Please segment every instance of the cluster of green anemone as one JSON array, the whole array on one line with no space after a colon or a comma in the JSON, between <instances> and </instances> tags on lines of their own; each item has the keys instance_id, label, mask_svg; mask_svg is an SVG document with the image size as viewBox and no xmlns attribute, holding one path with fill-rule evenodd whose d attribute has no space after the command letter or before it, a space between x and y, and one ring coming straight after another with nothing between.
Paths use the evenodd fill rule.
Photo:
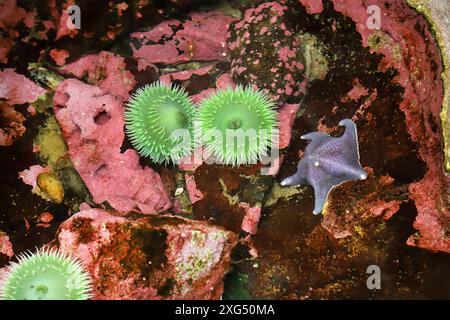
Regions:
<instances>
[{"instance_id":1,"label":"cluster of green anemone","mask_svg":"<svg viewBox=\"0 0 450 320\"><path fill-rule=\"evenodd\" d=\"M247 88L239 87L219 90L204 99L196 107L184 89L177 86L156 82L137 90L131 97L127 105L125 113L125 123L127 135L135 148L141 155L150 157L154 162L161 163L176 162L186 156L191 154L195 147L201 144L215 159L219 163L233 165L239 165L255 163L267 154L269 148L273 146L276 135L277 115L272 101L263 92ZM173 134L180 130L188 135L187 143L181 134ZM194 133L196 124L200 131L198 139Z\"/></svg>"}]
</instances>

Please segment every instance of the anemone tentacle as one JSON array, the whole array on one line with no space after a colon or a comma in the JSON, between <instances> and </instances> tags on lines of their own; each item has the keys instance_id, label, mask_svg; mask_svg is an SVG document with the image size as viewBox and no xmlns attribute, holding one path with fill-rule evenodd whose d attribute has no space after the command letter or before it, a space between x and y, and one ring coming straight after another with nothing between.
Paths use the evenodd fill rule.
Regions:
<instances>
[{"instance_id":1,"label":"anemone tentacle","mask_svg":"<svg viewBox=\"0 0 450 320\"><path fill-rule=\"evenodd\" d=\"M125 126L126 132L131 142L138 152L143 156L149 157L154 161L158 163L167 162L175 162L190 153L193 148L192 135L195 112L195 108L193 104L184 89L174 85L167 85L159 81L138 89L131 97L126 107L125 114ZM189 135L190 142L185 146L179 144L182 138L172 139L171 135L178 129L185 130L185 133Z\"/></svg>"},{"instance_id":2,"label":"anemone tentacle","mask_svg":"<svg viewBox=\"0 0 450 320\"><path fill-rule=\"evenodd\" d=\"M28 252L23 253L18 256L18 262L12 262L8 268L0 286L0 296L2 300L86 300L91 298L92 286L90 277L81 261L72 257L67 254L60 251L46 249L37 251L36 253Z\"/></svg>"},{"instance_id":3,"label":"anemone tentacle","mask_svg":"<svg viewBox=\"0 0 450 320\"><path fill-rule=\"evenodd\" d=\"M202 133L202 141L206 149L221 163L235 165L256 163L261 157L267 154L269 148L273 147L277 139L276 131L277 121L277 115L273 103L267 95L258 90L238 86L234 89L230 88L216 92L201 102L199 109L199 120ZM240 138L239 134L244 134Z\"/></svg>"}]
</instances>

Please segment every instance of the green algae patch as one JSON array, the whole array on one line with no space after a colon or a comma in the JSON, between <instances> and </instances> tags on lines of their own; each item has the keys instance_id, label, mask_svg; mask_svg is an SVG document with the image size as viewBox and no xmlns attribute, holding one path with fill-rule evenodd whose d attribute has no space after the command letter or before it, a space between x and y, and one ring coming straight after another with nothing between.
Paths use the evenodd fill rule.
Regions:
<instances>
[{"instance_id":1,"label":"green algae patch","mask_svg":"<svg viewBox=\"0 0 450 320\"><path fill-rule=\"evenodd\" d=\"M296 36L300 41L301 46L303 53L305 64L305 75L310 81L319 80L323 80L326 76L329 70L328 61L324 53L325 51L323 45L319 41L316 36L308 33L301 33Z\"/></svg>"},{"instance_id":2,"label":"green algae patch","mask_svg":"<svg viewBox=\"0 0 450 320\"><path fill-rule=\"evenodd\" d=\"M289 200L296 195L301 194L303 193L306 187L304 186L281 187L279 183L274 183L272 188L265 200L264 205L266 207L272 206L282 199L287 200Z\"/></svg>"},{"instance_id":3,"label":"green algae patch","mask_svg":"<svg viewBox=\"0 0 450 320\"><path fill-rule=\"evenodd\" d=\"M57 169L61 158L65 157L67 151L67 147L59 126L54 116L53 115L48 117L43 127L40 128L38 133L35 139L34 143L38 148L39 154L43 161L45 161L49 167L53 170Z\"/></svg>"}]
</instances>

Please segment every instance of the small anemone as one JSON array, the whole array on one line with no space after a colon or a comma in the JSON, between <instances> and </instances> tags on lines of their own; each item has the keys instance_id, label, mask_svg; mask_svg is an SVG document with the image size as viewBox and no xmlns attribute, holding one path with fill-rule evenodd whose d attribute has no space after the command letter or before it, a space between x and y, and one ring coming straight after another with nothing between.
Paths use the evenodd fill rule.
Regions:
<instances>
[{"instance_id":1,"label":"small anemone","mask_svg":"<svg viewBox=\"0 0 450 320\"><path fill-rule=\"evenodd\" d=\"M276 137L277 115L273 103L268 96L260 91L255 91L249 87L245 88L239 86L234 89L230 88L216 92L203 101L200 106L199 118L202 135L202 141L207 150L221 163L235 165L256 163L261 157L267 154L269 148L273 146Z\"/></svg>"},{"instance_id":2,"label":"small anemone","mask_svg":"<svg viewBox=\"0 0 450 320\"><path fill-rule=\"evenodd\" d=\"M35 253L30 252L19 255L17 263L13 262L9 266L0 286L0 297L4 300L85 300L91 298L91 280L83 265L79 260L72 258L66 254L55 250L40 250Z\"/></svg>"},{"instance_id":3,"label":"small anemone","mask_svg":"<svg viewBox=\"0 0 450 320\"><path fill-rule=\"evenodd\" d=\"M136 91L131 97L127 105L125 113L125 125L127 134L136 150L143 156L147 156L157 163L168 162L175 162L187 155L192 151L193 147L191 140L193 128L193 122L195 114L195 109L190 99L187 94L182 88L172 85L167 85L159 81L152 84L144 86Z\"/></svg>"}]
</instances>

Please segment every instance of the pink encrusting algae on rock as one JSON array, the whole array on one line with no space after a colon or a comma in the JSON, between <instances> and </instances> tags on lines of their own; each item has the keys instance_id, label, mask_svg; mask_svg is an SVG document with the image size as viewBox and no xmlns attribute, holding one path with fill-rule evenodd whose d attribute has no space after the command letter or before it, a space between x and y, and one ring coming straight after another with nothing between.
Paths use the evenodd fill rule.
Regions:
<instances>
[{"instance_id":1,"label":"pink encrusting algae on rock","mask_svg":"<svg viewBox=\"0 0 450 320\"><path fill-rule=\"evenodd\" d=\"M69 56L70 55L68 51L63 49L51 49L49 53L51 57L59 67L64 65L66 60Z\"/></svg>"},{"instance_id":2,"label":"pink encrusting algae on rock","mask_svg":"<svg viewBox=\"0 0 450 320\"><path fill-rule=\"evenodd\" d=\"M40 174L46 172L50 172L50 170L39 165L33 165L28 168L20 172L19 173L19 177L24 183L33 187L33 189L37 187L37 179Z\"/></svg>"},{"instance_id":3,"label":"pink encrusting algae on rock","mask_svg":"<svg viewBox=\"0 0 450 320\"><path fill-rule=\"evenodd\" d=\"M37 100L37 98L46 92L46 90L36 85L35 83L24 76L17 73L11 68L6 68L0 72L0 98L6 99L10 105L29 103L31 103Z\"/></svg>"},{"instance_id":4,"label":"pink encrusting algae on rock","mask_svg":"<svg viewBox=\"0 0 450 320\"><path fill-rule=\"evenodd\" d=\"M34 25L36 12L28 12L20 6L17 6L17 0L3 0L0 4L0 28L7 30L9 28L13 28L21 22L23 21L26 26L30 28Z\"/></svg>"},{"instance_id":5,"label":"pink encrusting algae on rock","mask_svg":"<svg viewBox=\"0 0 450 320\"><path fill-rule=\"evenodd\" d=\"M230 50L232 76L237 83L246 84L271 96L272 99L280 104L284 103L288 97L301 97L306 91L306 80L304 73L303 57L300 40L294 36L293 30L288 27L286 17L288 7L278 2L266 2L254 8L247 9L242 19L231 25L227 46Z\"/></svg>"},{"instance_id":6,"label":"pink encrusting algae on rock","mask_svg":"<svg viewBox=\"0 0 450 320\"><path fill-rule=\"evenodd\" d=\"M254 235L257 233L257 229L258 225L261 215L261 206L257 206L251 207L248 203L244 202L242 202L237 205L241 208L244 209L245 213L242 223L242 230L252 235Z\"/></svg>"},{"instance_id":7,"label":"pink encrusting algae on rock","mask_svg":"<svg viewBox=\"0 0 450 320\"><path fill-rule=\"evenodd\" d=\"M347 102L349 99L352 100L356 101L363 97L367 96L369 94L368 90L361 85L358 81L358 79L356 79L353 87L347 94L347 95L340 100L343 102Z\"/></svg>"},{"instance_id":8,"label":"pink encrusting algae on rock","mask_svg":"<svg viewBox=\"0 0 450 320\"><path fill-rule=\"evenodd\" d=\"M298 111L300 106L299 104L289 104L285 103L279 107L278 113L279 135L279 144L278 148L283 149L288 147L291 139L292 131L292 127Z\"/></svg>"},{"instance_id":9,"label":"pink encrusting algae on rock","mask_svg":"<svg viewBox=\"0 0 450 320\"><path fill-rule=\"evenodd\" d=\"M203 193L197 188L195 181L194 176L190 174L185 174L185 179L186 185L188 192L189 200L191 201L191 205L198 201L203 199L204 197Z\"/></svg>"},{"instance_id":10,"label":"pink encrusting algae on rock","mask_svg":"<svg viewBox=\"0 0 450 320\"><path fill-rule=\"evenodd\" d=\"M183 22L176 20L167 20L162 22L147 32L137 32L130 34L133 39L140 41L140 45L131 44L134 56L138 61L142 68L144 64L173 64L191 61L223 61L227 59L228 51L226 44L226 39L228 32L228 27L235 19L226 15L221 12L211 11L213 12L194 12L190 14L190 19Z\"/></svg>"},{"instance_id":11,"label":"pink encrusting algae on rock","mask_svg":"<svg viewBox=\"0 0 450 320\"><path fill-rule=\"evenodd\" d=\"M301 4L305 7L308 14L320 14L323 10L323 5L322 0L299 0Z\"/></svg>"},{"instance_id":12,"label":"pink encrusting algae on rock","mask_svg":"<svg viewBox=\"0 0 450 320\"><path fill-rule=\"evenodd\" d=\"M5 63L5 65L8 61L8 55L10 51L14 45L14 41L8 38L2 38L0 35L0 63Z\"/></svg>"},{"instance_id":13,"label":"pink encrusting algae on rock","mask_svg":"<svg viewBox=\"0 0 450 320\"><path fill-rule=\"evenodd\" d=\"M98 87L85 84L75 79L69 79L62 82L55 91L54 102L55 114L67 143L70 157L76 169L82 178L97 204L101 204L106 201L119 212L125 213L134 210L147 214L162 212L168 209L172 205L160 177L155 171L148 167L142 168L139 163L139 156L132 148L121 153L121 146L124 139L123 98L106 92Z\"/></svg>"},{"instance_id":14,"label":"pink encrusting algae on rock","mask_svg":"<svg viewBox=\"0 0 450 320\"><path fill-rule=\"evenodd\" d=\"M24 125L25 117L12 106L5 102L0 102L0 119L2 119L2 127L0 127L0 146L10 146L19 138L25 133L26 129Z\"/></svg>"},{"instance_id":15,"label":"pink encrusting algae on rock","mask_svg":"<svg viewBox=\"0 0 450 320\"><path fill-rule=\"evenodd\" d=\"M7 256L8 258L12 258L15 254L13 250L13 247L11 242L9 236L5 234L0 231L0 253Z\"/></svg>"},{"instance_id":16,"label":"pink encrusting algae on rock","mask_svg":"<svg viewBox=\"0 0 450 320\"><path fill-rule=\"evenodd\" d=\"M339 187L339 196L336 192L331 192L324 211L324 217L322 221L322 226L336 238L343 238L354 234L355 228L365 219L381 217L385 220L390 219L399 209L401 203L407 201L393 200L400 194L404 193L406 188L395 186L393 177L387 176L375 177L371 168L364 168L369 174L367 180L349 183L345 183ZM352 207L348 209L348 203L352 203ZM341 199L346 199L346 203L342 203Z\"/></svg>"},{"instance_id":17,"label":"pink encrusting algae on rock","mask_svg":"<svg viewBox=\"0 0 450 320\"><path fill-rule=\"evenodd\" d=\"M105 51L103 51L97 54L90 54L83 57L78 60L67 65L60 69L62 73L72 75L80 79L86 76L89 84L94 84L109 93L122 97L124 100L128 98L128 93L132 90L136 83L133 76L130 71L126 70L124 58Z\"/></svg>"},{"instance_id":18,"label":"pink encrusting algae on rock","mask_svg":"<svg viewBox=\"0 0 450 320\"><path fill-rule=\"evenodd\" d=\"M165 83L168 84L176 80L181 80L181 81L190 79L193 75L195 75L200 76L205 75L212 70L213 66L214 65L208 65L197 69L191 70L187 70L165 74L160 77L160 80Z\"/></svg>"},{"instance_id":19,"label":"pink encrusting algae on rock","mask_svg":"<svg viewBox=\"0 0 450 320\"><path fill-rule=\"evenodd\" d=\"M78 34L80 30L76 28L69 28L67 21L71 19L71 17L68 10L68 7L74 4L75 4L75 0L67 0L63 2L63 7L61 11L59 22L57 29L56 40L57 40L65 36L74 36Z\"/></svg>"},{"instance_id":20,"label":"pink encrusting algae on rock","mask_svg":"<svg viewBox=\"0 0 450 320\"><path fill-rule=\"evenodd\" d=\"M419 146L418 153L427 166L427 171L423 179L411 184L409 188L410 197L415 203L418 213L414 226L419 232L409 238L408 244L436 251L450 252L450 207L447 191L450 182L450 178L444 174L442 142L442 130L440 122L440 114L442 102L443 85L441 80L438 76L442 70L441 58L434 39L424 18L417 15L404 1L392 0L388 10L382 9L382 16L381 31L371 30L367 25L367 4L359 0L333 0L335 10L351 18L356 24L356 30L362 35L362 44L377 53L384 55L379 67L380 71L385 71L393 67L399 72L394 81L403 87L405 91L403 100L400 105L400 109L404 112L406 119L406 127L411 137ZM404 19L404 15L408 15L409 19Z\"/></svg>"},{"instance_id":21,"label":"pink encrusting algae on rock","mask_svg":"<svg viewBox=\"0 0 450 320\"><path fill-rule=\"evenodd\" d=\"M236 235L219 227L209 225L205 222L195 221L173 216L150 216L136 220L131 220L117 216L112 212L99 209L91 209L75 214L60 226L54 246L62 251L70 253L82 260L93 279L93 299L219 299L223 291L222 278L229 268L231 259L230 254L237 241Z\"/></svg>"},{"instance_id":22,"label":"pink encrusting algae on rock","mask_svg":"<svg viewBox=\"0 0 450 320\"><path fill-rule=\"evenodd\" d=\"M46 92L46 91L24 76L17 73L12 69L6 68L0 72L0 99L6 99L6 101L0 101L0 117L2 121L0 129L0 146L10 146L18 139L23 136L26 131L24 124L26 117L13 105L17 105L35 102L38 98Z\"/></svg>"}]
</instances>

